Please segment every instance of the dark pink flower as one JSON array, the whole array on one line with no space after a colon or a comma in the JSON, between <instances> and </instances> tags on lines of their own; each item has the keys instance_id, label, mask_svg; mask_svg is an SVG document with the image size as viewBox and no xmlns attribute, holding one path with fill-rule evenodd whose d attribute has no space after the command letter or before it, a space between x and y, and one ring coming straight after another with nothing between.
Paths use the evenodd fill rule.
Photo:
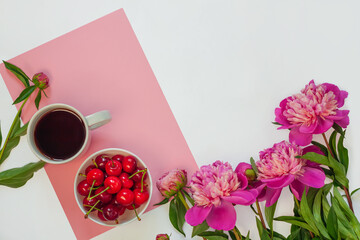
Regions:
<instances>
[{"instance_id":1,"label":"dark pink flower","mask_svg":"<svg viewBox=\"0 0 360 240\"><path fill-rule=\"evenodd\" d=\"M263 190L258 197L260 201L266 200L266 206L269 207L277 201L283 188L289 186L291 187L292 192L297 199L301 200L302 192L309 187L318 188L324 187L324 182L326 177L322 169L317 164L304 159L296 158L296 156L300 156L310 151L319 152L318 148L315 146L310 146L302 150L299 146L283 141L275 144L273 147L260 152L260 160L256 162L256 164L258 171L258 188L263 188Z\"/></svg>"},{"instance_id":2,"label":"dark pink flower","mask_svg":"<svg viewBox=\"0 0 360 240\"><path fill-rule=\"evenodd\" d=\"M222 163L221 161L217 161L210 165L202 166L192 177L190 185L192 194L195 201L195 205L187 211L185 216L186 222L193 226L199 225L206 219L207 224L214 229L227 231L234 228L236 220L236 213L233 204L250 205L255 201L257 194L257 190L246 190L247 184L243 184L244 179L239 179L229 163Z\"/></svg>"},{"instance_id":3,"label":"dark pink flower","mask_svg":"<svg viewBox=\"0 0 360 240\"><path fill-rule=\"evenodd\" d=\"M290 142L294 142L298 145L305 146L311 143L312 135L324 133L336 123L343 128L347 127L349 123L348 110L338 110L344 105L344 101L348 94L347 92L339 89L336 85L325 83L319 85L315 85L314 80L311 80L300 93L296 94L285 99L280 103L280 107L275 109L275 121L282 125L282 126L277 129L291 129L289 137Z\"/></svg>"},{"instance_id":4,"label":"dark pink flower","mask_svg":"<svg viewBox=\"0 0 360 240\"><path fill-rule=\"evenodd\" d=\"M38 88L42 89L46 89L49 85L49 79L46 74L45 74L42 72L35 74L32 79L32 81Z\"/></svg>"},{"instance_id":5,"label":"dark pink flower","mask_svg":"<svg viewBox=\"0 0 360 240\"><path fill-rule=\"evenodd\" d=\"M166 173L155 183L157 187L160 192L164 197L169 198L174 195L185 186L186 186L187 182L187 174L185 170L181 170L177 169Z\"/></svg>"}]
</instances>

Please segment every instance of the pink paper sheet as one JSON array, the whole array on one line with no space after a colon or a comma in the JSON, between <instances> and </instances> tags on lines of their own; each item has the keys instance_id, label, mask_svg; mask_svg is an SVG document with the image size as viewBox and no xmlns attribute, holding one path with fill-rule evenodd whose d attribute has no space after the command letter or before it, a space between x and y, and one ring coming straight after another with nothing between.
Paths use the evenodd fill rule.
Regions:
<instances>
[{"instance_id":1,"label":"pink paper sheet","mask_svg":"<svg viewBox=\"0 0 360 240\"><path fill-rule=\"evenodd\" d=\"M23 69L29 76L42 71L49 75L50 81L50 87L46 91L49 98L43 98L40 107L53 103L65 103L73 106L86 115L105 109L110 111L113 119L110 123L91 132L92 136L91 146L84 156L66 164L60 165L46 165L45 169L48 175L77 239L89 239L111 229L84 219L83 215L76 203L73 192L73 184L76 172L78 168L88 155L102 149L112 147L123 148L135 153L147 164L155 182L165 171L176 168L182 168L188 170L189 174L198 168L175 119L126 16L123 10L119 10L75 30L14 58L8 61ZM22 83L9 71L1 63L0 72L14 100L23 89ZM23 121L27 122L36 111L34 97L28 101L22 116ZM162 199L158 191L154 188L153 195L149 209L153 209L153 204Z\"/></svg>"}]
</instances>

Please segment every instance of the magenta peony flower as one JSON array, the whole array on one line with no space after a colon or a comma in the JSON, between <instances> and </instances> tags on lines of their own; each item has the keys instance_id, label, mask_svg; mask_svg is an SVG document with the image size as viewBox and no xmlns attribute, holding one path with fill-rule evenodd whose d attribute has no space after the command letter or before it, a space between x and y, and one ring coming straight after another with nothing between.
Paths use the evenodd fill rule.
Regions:
<instances>
[{"instance_id":1,"label":"magenta peony flower","mask_svg":"<svg viewBox=\"0 0 360 240\"><path fill-rule=\"evenodd\" d=\"M170 236L169 238L168 234L159 234L156 236L156 240L170 240Z\"/></svg>"},{"instance_id":2,"label":"magenta peony flower","mask_svg":"<svg viewBox=\"0 0 360 240\"><path fill-rule=\"evenodd\" d=\"M325 132L333 126L334 122L341 126L342 128L346 128L349 123L348 110L338 110L344 105L344 101L348 94L347 92L339 89L336 85L325 83L319 85L315 85L314 80L311 80L300 93L296 94L285 99L280 104L280 108L275 108L275 121L282 125L282 126L277 129L291 129L289 137L290 142L293 142L301 146L305 146L311 143L313 133L314 134L320 134Z\"/></svg>"},{"instance_id":3,"label":"magenta peony flower","mask_svg":"<svg viewBox=\"0 0 360 240\"><path fill-rule=\"evenodd\" d=\"M185 186L186 186L187 182L187 174L185 170L181 170L177 169L166 173L155 183L157 187L160 192L164 197L169 198L174 195Z\"/></svg>"},{"instance_id":4,"label":"magenta peony flower","mask_svg":"<svg viewBox=\"0 0 360 240\"><path fill-rule=\"evenodd\" d=\"M233 229L236 221L236 213L233 204L250 205L256 200L257 192L256 190L246 190L247 184L244 184L245 179L239 179L229 163L222 163L221 161L217 161L210 165L202 166L192 177L190 185L192 194L195 201L195 205L187 211L185 216L186 222L193 226L199 225L206 219L207 224L214 229L227 231Z\"/></svg>"},{"instance_id":5,"label":"magenta peony flower","mask_svg":"<svg viewBox=\"0 0 360 240\"><path fill-rule=\"evenodd\" d=\"M269 207L277 201L283 188L290 185L292 192L299 201L306 187L320 188L324 186L324 182L326 177L325 174L318 164L312 162L301 158L296 158L296 156L300 156L308 152L320 152L316 146L310 146L302 150L299 146L283 141L275 144L273 147L260 152L260 160L255 163L258 169L258 179L262 183L266 183L266 188L259 196L259 201L266 200L266 207ZM257 184L263 188L261 184Z\"/></svg>"},{"instance_id":6,"label":"magenta peony flower","mask_svg":"<svg viewBox=\"0 0 360 240\"><path fill-rule=\"evenodd\" d=\"M46 89L49 85L49 79L46 74L45 74L42 72L35 74L32 79L32 81L38 88L42 89Z\"/></svg>"}]
</instances>

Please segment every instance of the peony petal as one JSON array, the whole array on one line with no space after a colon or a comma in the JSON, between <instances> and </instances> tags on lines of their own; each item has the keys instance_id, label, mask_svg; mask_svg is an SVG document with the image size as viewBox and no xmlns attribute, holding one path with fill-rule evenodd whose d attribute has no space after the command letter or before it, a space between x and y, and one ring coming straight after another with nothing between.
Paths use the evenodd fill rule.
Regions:
<instances>
[{"instance_id":1,"label":"peony petal","mask_svg":"<svg viewBox=\"0 0 360 240\"><path fill-rule=\"evenodd\" d=\"M310 126L305 125L307 124L302 124L299 128L299 132L304 133L313 133L313 132L316 128L317 127L317 123L313 123L315 124L311 124Z\"/></svg>"},{"instance_id":2,"label":"peony petal","mask_svg":"<svg viewBox=\"0 0 360 240\"><path fill-rule=\"evenodd\" d=\"M203 207L197 206L195 205L186 212L185 218L186 222L192 226L196 226L202 223L208 216L210 212L213 207L212 206L208 207Z\"/></svg>"},{"instance_id":3,"label":"peony petal","mask_svg":"<svg viewBox=\"0 0 360 240\"><path fill-rule=\"evenodd\" d=\"M298 180L302 183L308 186L315 188L320 188L324 186L324 182L326 177L325 173L321 169L309 167L303 167L303 168L305 171L302 176L300 176L296 179Z\"/></svg>"},{"instance_id":4,"label":"peony petal","mask_svg":"<svg viewBox=\"0 0 360 240\"><path fill-rule=\"evenodd\" d=\"M300 133L298 128L292 128L289 135L289 141L292 143L294 143L301 146L305 146L310 144L312 140L312 134L306 133Z\"/></svg>"},{"instance_id":5,"label":"peony petal","mask_svg":"<svg viewBox=\"0 0 360 240\"><path fill-rule=\"evenodd\" d=\"M238 190L231 193L230 196L224 197L222 198L226 201L230 202L234 204L243 205L247 206L253 204L255 201L257 196L257 192L254 188L253 190L249 191Z\"/></svg>"},{"instance_id":6,"label":"peony petal","mask_svg":"<svg viewBox=\"0 0 360 240\"><path fill-rule=\"evenodd\" d=\"M346 117L340 120L335 120L335 124L336 122L340 127L345 128L349 125L349 118L347 115Z\"/></svg>"},{"instance_id":7,"label":"peony petal","mask_svg":"<svg viewBox=\"0 0 360 240\"><path fill-rule=\"evenodd\" d=\"M328 119L335 120L339 120L343 119L347 117L350 111L348 110L336 110L336 111L335 115L331 115L326 117Z\"/></svg>"},{"instance_id":8,"label":"peony petal","mask_svg":"<svg viewBox=\"0 0 360 240\"><path fill-rule=\"evenodd\" d=\"M290 184L290 188L294 196L300 201L301 201L301 198L306 186L304 184L297 180L295 180ZM306 193L308 192L309 188L306 188Z\"/></svg>"},{"instance_id":9,"label":"peony petal","mask_svg":"<svg viewBox=\"0 0 360 240\"><path fill-rule=\"evenodd\" d=\"M334 121L330 119L323 119L319 117L318 118L318 123L317 127L314 131L313 133L316 134L320 134L325 132L330 129L333 125Z\"/></svg>"},{"instance_id":10,"label":"peony petal","mask_svg":"<svg viewBox=\"0 0 360 240\"><path fill-rule=\"evenodd\" d=\"M294 175L288 174L290 175L283 175L283 176L271 179L262 179L261 181L265 183L270 188L276 189L285 187L289 185L295 179Z\"/></svg>"},{"instance_id":11,"label":"peony petal","mask_svg":"<svg viewBox=\"0 0 360 240\"><path fill-rule=\"evenodd\" d=\"M228 231L234 228L236 221L236 212L232 203L226 201L222 201L220 206L217 207L213 207L210 213L206 219L208 225L212 228L218 230L223 230Z\"/></svg>"},{"instance_id":12,"label":"peony petal","mask_svg":"<svg viewBox=\"0 0 360 240\"><path fill-rule=\"evenodd\" d=\"M275 121L282 125L287 126L291 125L290 124L287 119L283 114L283 112L284 110L280 108L276 108L275 111Z\"/></svg>"},{"instance_id":13,"label":"peony petal","mask_svg":"<svg viewBox=\"0 0 360 240\"><path fill-rule=\"evenodd\" d=\"M338 100L338 108L342 107L344 104L345 98L349 97L348 96L348 92L346 91L341 90L340 93Z\"/></svg>"},{"instance_id":14,"label":"peony petal","mask_svg":"<svg viewBox=\"0 0 360 240\"><path fill-rule=\"evenodd\" d=\"M268 188L267 187L265 196L266 202L265 206L268 207L272 206L278 199L281 193L282 189L274 189Z\"/></svg>"},{"instance_id":15,"label":"peony petal","mask_svg":"<svg viewBox=\"0 0 360 240\"><path fill-rule=\"evenodd\" d=\"M304 155L309 152L312 152L323 155L325 154L320 150L320 148L314 145L310 145L310 146L304 148L303 151L303 155Z\"/></svg>"}]
</instances>

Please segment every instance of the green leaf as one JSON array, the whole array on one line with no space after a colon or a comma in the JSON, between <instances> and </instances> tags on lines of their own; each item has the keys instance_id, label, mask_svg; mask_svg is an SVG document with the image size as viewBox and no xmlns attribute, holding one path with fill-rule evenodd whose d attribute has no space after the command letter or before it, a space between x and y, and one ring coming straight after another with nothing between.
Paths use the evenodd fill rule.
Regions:
<instances>
[{"instance_id":1,"label":"green leaf","mask_svg":"<svg viewBox=\"0 0 360 240\"><path fill-rule=\"evenodd\" d=\"M204 221L204 222L198 225L193 227L192 234L192 238L197 235L202 233L208 229L209 227L206 221Z\"/></svg>"},{"instance_id":2,"label":"green leaf","mask_svg":"<svg viewBox=\"0 0 360 240\"><path fill-rule=\"evenodd\" d=\"M256 218L256 223L259 235L260 236L262 236L263 230L264 232L264 229L261 222L257 216Z\"/></svg>"},{"instance_id":3,"label":"green leaf","mask_svg":"<svg viewBox=\"0 0 360 240\"><path fill-rule=\"evenodd\" d=\"M182 193L183 192L185 196L192 205L194 206L194 204L195 204L193 199L191 197L186 190L182 189Z\"/></svg>"},{"instance_id":4,"label":"green leaf","mask_svg":"<svg viewBox=\"0 0 360 240\"><path fill-rule=\"evenodd\" d=\"M250 234L250 231L248 231L247 235L245 240L250 240L250 236L249 238Z\"/></svg>"},{"instance_id":5,"label":"green leaf","mask_svg":"<svg viewBox=\"0 0 360 240\"><path fill-rule=\"evenodd\" d=\"M341 185L346 187L347 189L348 187L349 181L346 177L346 173L345 168L341 163L336 160L330 155L328 157L329 162L329 166L333 169L335 176L335 178Z\"/></svg>"},{"instance_id":6,"label":"green leaf","mask_svg":"<svg viewBox=\"0 0 360 240\"><path fill-rule=\"evenodd\" d=\"M326 222L328 232L334 240L338 238L338 222L336 214L333 207L331 207L329 211L329 213Z\"/></svg>"},{"instance_id":7,"label":"green leaf","mask_svg":"<svg viewBox=\"0 0 360 240\"><path fill-rule=\"evenodd\" d=\"M272 124L276 125L280 125L281 127L281 124L277 122L272 122Z\"/></svg>"},{"instance_id":8,"label":"green leaf","mask_svg":"<svg viewBox=\"0 0 360 240\"><path fill-rule=\"evenodd\" d=\"M283 216L275 218L274 219L274 220L279 221L281 221L289 223L306 229L312 232L314 232L314 231L310 225L309 226L306 222L305 223L301 217L287 216Z\"/></svg>"},{"instance_id":9,"label":"green leaf","mask_svg":"<svg viewBox=\"0 0 360 240\"><path fill-rule=\"evenodd\" d=\"M181 228L179 227L178 222L178 216L176 202L175 198L173 198L170 203L169 210L169 217L170 221L175 229L177 230L185 236L185 234Z\"/></svg>"},{"instance_id":10,"label":"green leaf","mask_svg":"<svg viewBox=\"0 0 360 240\"><path fill-rule=\"evenodd\" d=\"M331 238L328 233L327 229L324 224L322 220L321 211L321 205L323 194L323 189L321 188L316 195L314 200L313 207L313 214L315 221L315 223L320 232L321 235L325 238L331 240Z\"/></svg>"},{"instance_id":11,"label":"green leaf","mask_svg":"<svg viewBox=\"0 0 360 240\"><path fill-rule=\"evenodd\" d=\"M30 86L29 82L30 80L30 79L21 69L14 65L8 62L4 61L3 62L6 68L12 72L24 85L26 87Z\"/></svg>"},{"instance_id":12,"label":"green leaf","mask_svg":"<svg viewBox=\"0 0 360 240\"><path fill-rule=\"evenodd\" d=\"M1 125L0 123L0 148L1 150L2 138Z\"/></svg>"},{"instance_id":13,"label":"green leaf","mask_svg":"<svg viewBox=\"0 0 360 240\"><path fill-rule=\"evenodd\" d=\"M27 129L29 122L25 124L15 132L14 131L13 137L18 137L23 136L27 133Z\"/></svg>"},{"instance_id":14,"label":"green leaf","mask_svg":"<svg viewBox=\"0 0 360 240\"><path fill-rule=\"evenodd\" d=\"M320 148L320 149L325 155L326 157L328 154L328 152L327 147L320 143L315 141L312 141L311 143L316 146Z\"/></svg>"},{"instance_id":15,"label":"green leaf","mask_svg":"<svg viewBox=\"0 0 360 240\"><path fill-rule=\"evenodd\" d=\"M10 139L5 147L4 152L1 158L0 159L0 164L2 164L7 158L10 154L13 148L14 148L19 144L20 138L21 137L15 137Z\"/></svg>"},{"instance_id":16,"label":"green leaf","mask_svg":"<svg viewBox=\"0 0 360 240\"><path fill-rule=\"evenodd\" d=\"M33 85L31 86L30 86L26 88L21 92L19 96L13 103L14 104L20 103L21 102L27 98L35 91L36 87L37 86Z\"/></svg>"},{"instance_id":17,"label":"green leaf","mask_svg":"<svg viewBox=\"0 0 360 240\"><path fill-rule=\"evenodd\" d=\"M350 223L354 231L359 239L360 239L360 224L356 217L337 189L335 186L333 189L334 196L335 198L338 202L340 206L340 207L350 221Z\"/></svg>"},{"instance_id":18,"label":"green leaf","mask_svg":"<svg viewBox=\"0 0 360 240\"><path fill-rule=\"evenodd\" d=\"M257 177L258 173L258 170L254 159L251 157L250 160L251 165L253 170L255 171Z\"/></svg>"},{"instance_id":19,"label":"green leaf","mask_svg":"<svg viewBox=\"0 0 360 240\"><path fill-rule=\"evenodd\" d=\"M288 237L287 240L291 240L300 239L301 234L300 236L301 231L300 233L301 228L298 228L292 232Z\"/></svg>"},{"instance_id":20,"label":"green leaf","mask_svg":"<svg viewBox=\"0 0 360 240\"><path fill-rule=\"evenodd\" d=\"M228 235L224 234L225 233L218 232L206 231L208 232L204 232L198 235L199 236L204 237L209 240L228 240Z\"/></svg>"},{"instance_id":21,"label":"green leaf","mask_svg":"<svg viewBox=\"0 0 360 240\"><path fill-rule=\"evenodd\" d=\"M15 133L15 132L19 130L21 125L21 119L20 121L21 111L18 116L14 119L14 127L10 135L10 138L14 137Z\"/></svg>"},{"instance_id":22,"label":"green leaf","mask_svg":"<svg viewBox=\"0 0 360 240\"><path fill-rule=\"evenodd\" d=\"M270 229L271 234L273 234L273 220L276 207L277 203L276 201L272 206L268 207L265 207L265 217L267 222Z\"/></svg>"},{"instance_id":23,"label":"green leaf","mask_svg":"<svg viewBox=\"0 0 360 240\"><path fill-rule=\"evenodd\" d=\"M334 123L332 127L334 127L332 128L342 136L345 136L345 131L343 131L343 130L338 124Z\"/></svg>"},{"instance_id":24,"label":"green leaf","mask_svg":"<svg viewBox=\"0 0 360 240\"><path fill-rule=\"evenodd\" d=\"M161 205L163 205L169 202L170 199L168 198L164 198L162 201L156 204L154 204L154 206Z\"/></svg>"},{"instance_id":25,"label":"green leaf","mask_svg":"<svg viewBox=\"0 0 360 240\"><path fill-rule=\"evenodd\" d=\"M25 185L28 180L32 178L33 174L40 169L45 165L45 162L41 161L36 162L28 164L18 168L14 168L0 172L0 185L9 186L7 187L17 188L22 186Z\"/></svg>"},{"instance_id":26,"label":"green leaf","mask_svg":"<svg viewBox=\"0 0 360 240\"><path fill-rule=\"evenodd\" d=\"M309 207L307 200L306 194L306 190L304 190L300 203L300 206L301 214L304 219L313 230L312 232L316 234L317 235L319 235L319 232L315 223L315 220L310 208Z\"/></svg>"},{"instance_id":27,"label":"green leaf","mask_svg":"<svg viewBox=\"0 0 360 240\"><path fill-rule=\"evenodd\" d=\"M37 96L35 100L35 105L37 109L39 109L39 105L41 98L41 90L39 90Z\"/></svg>"},{"instance_id":28,"label":"green leaf","mask_svg":"<svg viewBox=\"0 0 360 240\"><path fill-rule=\"evenodd\" d=\"M178 221L178 226L183 232L183 226L185 222L185 215L187 211L184 205L179 198L178 195L175 196L176 200L177 215ZM181 193L182 192L178 193L181 194Z\"/></svg>"},{"instance_id":29,"label":"green leaf","mask_svg":"<svg viewBox=\"0 0 360 240\"><path fill-rule=\"evenodd\" d=\"M336 138L337 132L335 131L333 131L329 139L329 144L331 151L334 155L334 157L337 161L338 159L336 149Z\"/></svg>"},{"instance_id":30,"label":"green leaf","mask_svg":"<svg viewBox=\"0 0 360 240\"><path fill-rule=\"evenodd\" d=\"M338 146L339 159L342 164L345 168L345 172L347 173L349 162L348 149L345 148L343 144L344 139L344 135L341 135L338 142Z\"/></svg>"},{"instance_id":31,"label":"green leaf","mask_svg":"<svg viewBox=\"0 0 360 240\"><path fill-rule=\"evenodd\" d=\"M323 155L312 152L309 152L305 154L305 155L297 157L298 158L306 159L311 161L313 162L320 163L318 164L329 166L329 161L327 157Z\"/></svg>"},{"instance_id":32,"label":"green leaf","mask_svg":"<svg viewBox=\"0 0 360 240\"><path fill-rule=\"evenodd\" d=\"M271 239L268 234L267 231L263 231L261 235L261 240L271 240Z\"/></svg>"},{"instance_id":33,"label":"green leaf","mask_svg":"<svg viewBox=\"0 0 360 240\"><path fill-rule=\"evenodd\" d=\"M331 198L332 202L332 206L334 210L339 221L338 220L338 224L339 230L342 235L343 236L347 236L344 238L349 239L357 239L356 235L352 227L350 226L349 221L345 215L338 202L336 199L336 198L333 197Z\"/></svg>"},{"instance_id":34,"label":"green leaf","mask_svg":"<svg viewBox=\"0 0 360 240\"><path fill-rule=\"evenodd\" d=\"M357 192L359 189L360 191L360 188L358 188L356 189L351 192L351 196Z\"/></svg>"}]
</instances>

